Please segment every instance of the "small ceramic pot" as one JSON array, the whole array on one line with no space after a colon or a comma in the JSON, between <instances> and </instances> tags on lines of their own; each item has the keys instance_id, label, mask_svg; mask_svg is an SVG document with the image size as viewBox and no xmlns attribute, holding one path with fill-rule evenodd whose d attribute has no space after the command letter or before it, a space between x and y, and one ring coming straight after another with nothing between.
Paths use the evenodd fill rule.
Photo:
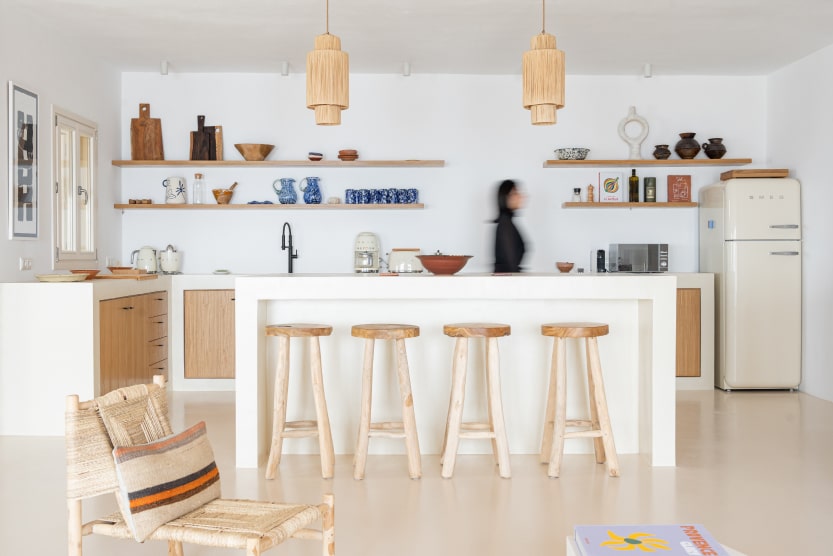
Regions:
<instances>
[{"instance_id":1,"label":"small ceramic pot","mask_svg":"<svg viewBox=\"0 0 833 556\"><path fill-rule=\"evenodd\" d=\"M704 143L702 147L707 157L711 159L720 159L725 155L727 151L726 147L722 144L723 138L708 138L709 143Z\"/></svg>"},{"instance_id":2,"label":"small ceramic pot","mask_svg":"<svg viewBox=\"0 0 833 556\"><path fill-rule=\"evenodd\" d=\"M662 145L656 145L653 154L654 158L660 160L664 160L669 158L671 154L669 147L666 143Z\"/></svg>"}]
</instances>

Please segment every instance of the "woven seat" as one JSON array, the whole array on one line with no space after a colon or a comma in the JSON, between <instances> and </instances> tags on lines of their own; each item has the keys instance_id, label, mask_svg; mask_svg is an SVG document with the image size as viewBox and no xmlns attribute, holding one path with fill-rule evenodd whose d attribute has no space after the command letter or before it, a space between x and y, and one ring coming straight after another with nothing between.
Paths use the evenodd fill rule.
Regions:
<instances>
[{"instance_id":1,"label":"woven seat","mask_svg":"<svg viewBox=\"0 0 833 556\"><path fill-rule=\"evenodd\" d=\"M132 386L118 390L92 401L82 403L76 395L67 396L66 418L68 525L69 556L82 556L82 536L93 534L132 540L134 536L121 514L117 513L85 523L82 518L82 500L116 492L119 487L113 455L112 430L120 430L133 438L140 427L150 437L146 441L158 440L157 436L170 434L163 377L154 377L155 384ZM182 516L167 522L153 531L147 539L168 541L168 556L182 556L184 543L214 547L243 549L248 556L256 556L290 538L317 540L322 543L322 554L334 555L334 503L332 494L325 494L323 502L317 505L301 505L247 500L215 499ZM106 403L109 408L115 402L117 410L109 414L131 419L135 423L139 411L139 427L104 425L98 409ZM320 531L307 527L319 519L322 525ZM130 410L121 412L120 402Z\"/></svg>"}]
</instances>

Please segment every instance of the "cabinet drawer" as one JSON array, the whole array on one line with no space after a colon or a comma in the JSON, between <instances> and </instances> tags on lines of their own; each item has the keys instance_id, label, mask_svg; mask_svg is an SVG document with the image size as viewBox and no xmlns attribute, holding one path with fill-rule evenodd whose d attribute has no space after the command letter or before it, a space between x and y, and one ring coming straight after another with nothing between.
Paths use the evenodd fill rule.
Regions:
<instances>
[{"instance_id":1,"label":"cabinet drawer","mask_svg":"<svg viewBox=\"0 0 833 556\"><path fill-rule=\"evenodd\" d=\"M168 316L164 314L150 317L147 318L146 325L146 334L145 338L148 340L154 340L158 338L162 338L167 336L167 324Z\"/></svg>"},{"instance_id":2,"label":"cabinet drawer","mask_svg":"<svg viewBox=\"0 0 833 556\"><path fill-rule=\"evenodd\" d=\"M147 342L147 360L148 364L152 364L164 360L168 358L168 346L167 337L163 337Z\"/></svg>"},{"instance_id":3,"label":"cabinet drawer","mask_svg":"<svg viewBox=\"0 0 833 556\"><path fill-rule=\"evenodd\" d=\"M146 294L147 304L148 316L153 316L168 314L168 297L167 292L162 291Z\"/></svg>"}]
</instances>

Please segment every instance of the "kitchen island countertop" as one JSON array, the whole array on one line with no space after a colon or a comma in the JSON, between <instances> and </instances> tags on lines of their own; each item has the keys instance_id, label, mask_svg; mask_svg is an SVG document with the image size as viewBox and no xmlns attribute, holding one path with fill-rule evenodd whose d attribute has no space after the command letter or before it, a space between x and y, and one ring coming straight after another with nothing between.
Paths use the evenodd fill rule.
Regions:
<instances>
[{"instance_id":1,"label":"kitchen island countertop","mask_svg":"<svg viewBox=\"0 0 833 556\"><path fill-rule=\"evenodd\" d=\"M452 276L370 276L345 274L236 276L236 454L238 467L253 468L264 462L268 442L275 346L263 336L264 325L281 322L324 322L334 325L334 335L322 341L325 384L336 453L352 453L358 411L361 356L360 342L350 336L350 325L365 322L400 322L420 325L421 335L407 344L422 453L439 453L450 384L451 341L441 333L443 323L474 321L506 322L512 326L512 335L501 340L502 386L511 453L535 453L540 445L544 399L548 378L551 341L539 335L541 323L578 320L608 322L612 333L600 340L601 355L618 452L648 454L654 466L675 465L675 333L677 277L673 275L544 273L497 276L465 273ZM310 401L290 392L290 407L310 407ZM400 446L380 443L376 453L401 453ZM286 450L315 451L315 446L289 443ZM574 440L575 449L568 442L567 450L586 451L591 447ZM299 349L292 349L293 364L300 363ZM582 410L587 402L574 401L570 408ZM571 362L582 351L571 346ZM572 384L573 398L579 399L577 386ZM382 412L396 408L382 405ZM480 402L474 393L474 407Z\"/></svg>"}]
</instances>

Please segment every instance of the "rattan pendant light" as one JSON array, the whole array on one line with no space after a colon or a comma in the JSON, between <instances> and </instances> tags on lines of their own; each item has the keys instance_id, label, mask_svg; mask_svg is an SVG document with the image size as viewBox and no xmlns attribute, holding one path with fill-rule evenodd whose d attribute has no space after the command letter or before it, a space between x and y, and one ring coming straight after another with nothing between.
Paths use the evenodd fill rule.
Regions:
<instances>
[{"instance_id":1,"label":"rattan pendant light","mask_svg":"<svg viewBox=\"0 0 833 556\"><path fill-rule=\"evenodd\" d=\"M531 39L531 49L523 54L523 106L530 111L532 125L550 125L555 124L557 120L556 111L564 106L565 91L565 57L564 52L556 48L556 37L545 32L545 0L542 0L542 32Z\"/></svg>"},{"instance_id":2,"label":"rattan pendant light","mask_svg":"<svg viewBox=\"0 0 833 556\"><path fill-rule=\"evenodd\" d=\"M314 50L307 54L306 81L306 97L307 107L315 111L316 125L341 125L341 111L349 107L349 58L347 53L341 51L341 42L339 37L329 34L329 0L326 4L326 33L315 37Z\"/></svg>"}]
</instances>

